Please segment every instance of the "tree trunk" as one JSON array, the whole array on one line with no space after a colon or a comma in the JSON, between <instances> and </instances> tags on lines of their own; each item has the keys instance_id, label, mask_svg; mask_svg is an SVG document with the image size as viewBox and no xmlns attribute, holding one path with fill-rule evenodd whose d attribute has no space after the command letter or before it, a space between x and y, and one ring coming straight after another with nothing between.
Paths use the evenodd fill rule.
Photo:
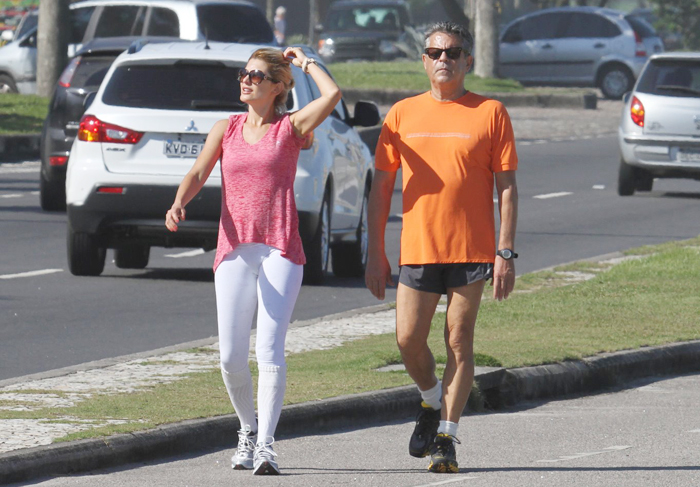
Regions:
<instances>
[{"instance_id":1,"label":"tree trunk","mask_svg":"<svg viewBox=\"0 0 700 487\"><path fill-rule=\"evenodd\" d=\"M70 0L40 0L37 41L37 94L41 96L50 97L53 93L57 81L67 62L67 51L69 39L69 29L64 26L70 26L70 13L69 8Z\"/></svg>"},{"instance_id":2,"label":"tree trunk","mask_svg":"<svg viewBox=\"0 0 700 487\"><path fill-rule=\"evenodd\" d=\"M475 34L475 74L480 77L494 78L498 76L498 47L497 14L493 2L489 0L477 0Z\"/></svg>"},{"instance_id":3,"label":"tree trunk","mask_svg":"<svg viewBox=\"0 0 700 487\"><path fill-rule=\"evenodd\" d=\"M272 26L274 23L275 9L274 4L274 0L266 0L266 16L268 21Z\"/></svg>"},{"instance_id":4,"label":"tree trunk","mask_svg":"<svg viewBox=\"0 0 700 487\"><path fill-rule=\"evenodd\" d=\"M315 28L319 21L317 0L309 0L309 26L308 37L309 39L308 44L314 48L316 48L317 39L316 34Z\"/></svg>"},{"instance_id":5,"label":"tree trunk","mask_svg":"<svg viewBox=\"0 0 700 487\"><path fill-rule=\"evenodd\" d=\"M468 18L465 14L463 9L460 5L457 0L440 0L444 10L451 21L462 25L468 29L470 24Z\"/></svg>"}]
</instances>

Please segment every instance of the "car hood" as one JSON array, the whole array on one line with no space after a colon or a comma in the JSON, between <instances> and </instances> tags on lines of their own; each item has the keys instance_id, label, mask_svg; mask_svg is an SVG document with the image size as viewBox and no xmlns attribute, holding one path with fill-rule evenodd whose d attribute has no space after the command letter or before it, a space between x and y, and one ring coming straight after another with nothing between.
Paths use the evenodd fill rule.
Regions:
<instances>
[{"instance_id":1,"label":"car hood","mask_svg":"<svg viewBox=\"0 0 700 487\"><path fill-rule=\"evenodd\" d=\"M694 97L675 97L641 93L634 93L644 106L645 110L645 122L644 131L645 135L684 136L700 137L700 98Z\"/></svg>"},{"instance_id":2,"label":"car hood","mask_svg":"<svg viewBox=\"0 0 700 487\"><path fill-rule=\"evenodd\" d=\"M349 43L358 42L365 42L369 40L374 40L378 41L383 40L397 40L401 32L366 31L359 32L350 30L351 31L341 31L327 32L322 35L323 40L330 38L337 42Z\"/></svg>"}]
</instances>

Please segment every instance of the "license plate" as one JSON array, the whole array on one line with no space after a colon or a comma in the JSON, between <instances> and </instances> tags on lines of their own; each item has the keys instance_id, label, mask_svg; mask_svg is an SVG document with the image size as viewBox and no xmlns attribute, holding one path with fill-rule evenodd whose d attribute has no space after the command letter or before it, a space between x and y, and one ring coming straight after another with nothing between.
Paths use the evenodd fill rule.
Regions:
<instances>
[{"instance_id":1,"label":"license plate","mask_svg":"<svg viewBox=\"0 0 700 487\"><path fill-rule=\"evenodd\" d=\"M678 157L679 161L684 162L689 162L700 163L700 150L691 150L685 149L683 150L679 150Z\"/></svg>"},{"instance_id":2,"label":"license plate","mask_svg":"<svg viewBox=\"0 0 700 487\"><path fill-rule=\"evenodd\" d=\"M190 142L186 142L166 140L164 143L163 152L167 157L172 157L195 158L200 154L204 146L204 143Z\"/></svg>"}]
</instances>

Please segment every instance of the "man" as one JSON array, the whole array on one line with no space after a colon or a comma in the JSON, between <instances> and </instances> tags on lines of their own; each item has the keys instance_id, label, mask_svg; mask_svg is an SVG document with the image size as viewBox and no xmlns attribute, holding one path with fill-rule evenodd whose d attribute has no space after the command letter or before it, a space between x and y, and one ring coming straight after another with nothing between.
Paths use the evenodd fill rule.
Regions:
<instances>
[{"instance_id":1,"label":"man","mask_svg":"<svg viewBox=\"0 0 700 487\"><path fill-rule=\"evenodd\" d=\"M417 385L423 399L409 446L409 453L417 457L432 456L428 470L435 472L458 472L455 450L458 422L467 403L474 377L473 348L474 329L485 281L492 278L494 298L500 301L508 297L515 284L514 243L517 216L516 155L513 132L509 117L502 104L467 91L464 86L465 76L472 66L472 37L463 26L446 22L433 25L426 34L423 64L431 84L430 92L398 102L386 116L376 151L376 170L369 201L369 252L365 283L374 296L384 300L386 284L393 285L390 265L385 254L384 237L397 170L403 169L403 218L399 282L397 292L397 342L407 371ZM431 320L442 294L447 294L448 304L445 328L447 359L442 382L436 377L434 357L427 344ZM494 178L497 190L500 216L499 242L496 247L493 201Z\"/></svg>"},{"instance_id":2,"label":"man","mask_svg":"<svg viewBox=\"0 0 700 487\"><path fill-rule=\"evenodd\" d=\"M284 46L285 44L286 20L285 21L286 12L286 8L283 6L278 6L275 12L274 23L274 35L278 46Z\"/></svg>"}]
</instances>

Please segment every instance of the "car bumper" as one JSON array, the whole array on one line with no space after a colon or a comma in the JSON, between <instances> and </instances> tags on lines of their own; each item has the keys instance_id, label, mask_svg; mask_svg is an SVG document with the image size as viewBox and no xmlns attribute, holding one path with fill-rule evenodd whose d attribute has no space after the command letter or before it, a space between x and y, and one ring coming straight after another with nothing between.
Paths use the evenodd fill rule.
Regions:
<instances>
[{"instance_id":1,"label":"car bumper","mask_svg":"<svg viewBox=\"0 0 700 487\"><path fill-rule=\"evenodd\" d=\"M626 134L619 132L619 144L623 160L628 164L641 168L649 172L655 177L687 177L700 178L700 139L688 137L665 137L661 136L653 137Z\"/></svg>"}]
</instances>

